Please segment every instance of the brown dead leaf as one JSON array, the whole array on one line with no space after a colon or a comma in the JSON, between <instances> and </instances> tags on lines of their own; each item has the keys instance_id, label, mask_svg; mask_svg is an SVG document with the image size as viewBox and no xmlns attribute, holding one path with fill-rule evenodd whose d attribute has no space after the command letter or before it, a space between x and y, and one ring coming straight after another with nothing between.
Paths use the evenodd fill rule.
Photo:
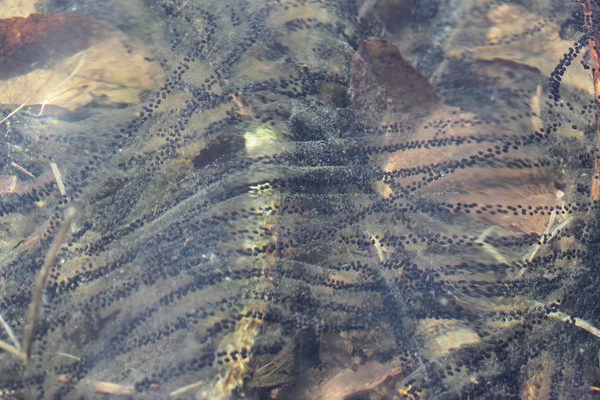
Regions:
<instances>
[{"instance_id":1,"label":"brown dead leaf","mask_svg":"<svg viewBox=\"0 0 600 400\"><path fill-rule=\"evenodd\" d=\"M319 386L312 390L308 398L312 400L343 400L360 393L372 390L383 383L389 378L399 374L403 371L404 365L397 363L382 364L374 361L363 364L355 371L347 369L340 372Z\"/></svg>"},{"instance_id":2,"label":"brown dead leaf","mask_svg":"<svg viewBox=\"0 0 600 400\"><path fill-rule=\"evenodd\" d=\"M73 55L87 48L102 32L112 30L108 25L85 15L80 15L67 12L55 15L47 15L33 14L26 18L16 17L0 20L0 79L4 80L30 72L47 64Z\"/></svg>"},{"instance_id":3,"label":"brown dead leaf","mask_svg":"<svg viewBox=\"0 0 600 400\"><path fill-rule=\"evenodd\" d=\"M462 325L459 321L447 319L425 319L420 321L417 333L423 338L424 349L424 354L431 359L437 359L446 356L454 349L478 343L480 339L476 332Z\"/></svg>"},{"instance_id":4,"label":"brown dead leaf","mask_svg":"<svg viewBox=\"0 0 600 400\"><path fill-rule=\"evenodd\" d=\"M42 0L2 0L2 7L0 7L0 19L4 18L19 17L26 17L32 14L36 13L36 7Z\"/></svg>"},{"instance_id":5,"label":"brown dead leaf","mask_svg":"<svg viewBox=\"0 0 600 400\"><path fill-rule=\"evenodd\" d=\"M353 107L360 119L371 125L387 124L426 116L438 102L435 90L413 67L404 60L396 47L385 40L374 38L369 38L361 44L352 61L351 81L352 101Z\"/></svg>"},{"instance_id":6,"label":"brown dead leaf","mask_svg":"<svg viewBox=\"0 0 600 400\"><path fill-rule=\"evenodd\" d=\"M506 60L524 65L538 70L545 76L549 76L556 66L556 61L562 58L565 50L573 45L572 40L565 40L560 37L561 28L560 21L553 21L544 19L522 6L515 4L500 4L492 6L487 14L488 25L476 24L468 17L462 23L466 25L471 24L469 28L471 37L485 37L489 39L487 45L477 46L470 46L461 35L451 36L444 42L443 47L449 56L456 58L466 57L471 60L481 60L485 61L500 60ZM563 77L563 84L579 89L592 95L594 91L589 79L589 72L581 68L572 68L570 72ZM473 0L474 4L489 4L488 0ZM457 33L465 30L457 29Z\"/></svg>"},{"instance_id":7,"label":"brown dead leaf","mask_svg":"<svg viewBox=\"0 0 600 400\"><path fill-rule=\"evenodd\" d=\"M0 82L0 103L17 106L42 106L36 112L43 113L45 106L54 106L73 111L92 103L108 105L137 103L142 91L155 89L162 81L162 69L149 58L150 54L142 44L133 40L114 28L89 16L65 13L57 15L33 15L27 18L12 18L0 21L0 41L6 43L0 50L0 76L5 80Z\"/></svg>"},{"instance_id":8,"label":"brown dead leaf","mask_svg":"<svg viewBox=\"0 0 600 400\"><path fill-rule=\"evenodd\" d=\"M391 145L404 143L408 141L428 141L445 137L477 137L483 134L501 136L507 133L488 126L483 131L475 116L441 103L436 96L434 88L407 63L403 59L395 46L381 39L371 38L362 43L353 59L352 76L353 107L359 116L373 126L388 125L392 123L404 123L409 118L414 122L402 133L387 132L381 139ZM540 205L556 206L556 190L553 179L558 179L546 172L544 168L516 169L498 169L482 164L479 168L460 168L414 192L414 196L427 200L431 198L442 199L450 203L490 205L495 204L518 204L524 207ZM490 143L473 141L459 146L439 146L416 148L409 151L398 151L379 160L382 170L388 173L409 170L417 165L446 164L469 161L470 157L488 152ZM481 216L494 225L521 232L542 234L547 227L549 216L540 214L527 218L511 214L485 214ZM418 184L424 174L409 175L405 177L398 175L395 181L407 187ZM519 156L525 159L536 159L537 154L524 148ZM385 198L393 192L389 187L377 187L378 192Z\"/></svg>"}]
</instances>

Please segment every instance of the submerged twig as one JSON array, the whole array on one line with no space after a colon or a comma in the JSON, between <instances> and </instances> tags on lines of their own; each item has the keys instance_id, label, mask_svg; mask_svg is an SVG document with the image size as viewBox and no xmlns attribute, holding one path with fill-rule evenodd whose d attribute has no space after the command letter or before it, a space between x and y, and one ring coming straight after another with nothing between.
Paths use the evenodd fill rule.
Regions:
<instances>
[{"instance_id":1,"label":"submerged twig","mask_svg":"<svg viewBox=\"0 0 600 400\"><path fill-rule=\"evenodd\" d=\"M204 381L200 381L193 383L180 388L173 391L169 393L169 396L174 397L181 395L193 390L200 388L204 383Z\"/></svg>"},{"instance_id":2,"label":"submerged twig","mask_svg":"<svg viewBox=\"0 0 600 400\"><path fill-rule=\"evenodd\" d=\"M548 317L559 320L565 322L573 322L575 326L576 326L590 333L596 337L600 339L600 330L591 323L582 319L574 317L561 311L553 311L548 314ZM532 303L537 307L546 307L543 303L533 300Z\"/></svg>"},{"instance_id":3,"label":"submerged twig","mask_svg":"<svg viewBox=\"0 0 600 400\"><path fill-rule=\"evenodd\" d=\"M29 171L20 165L13 161L13 162L10 163L10 165L28 176L34 179L36 179L35 175L34 175Z\"/></svg>"},{"instance_id":4,"label":"submerged twig","mask_svg":"<svg viewBox=\"0 0 600 400\"><path fill-rule=\"evenodd\" d=\"M67 353L61 352L57 352L53 354L56 354L65 357L73 359L79 361L81 361L81 358Z\"/></svg>"},{"instance_id":5,"label":"submerged twig","mask_svg":"<svg viewBox=\"0 0 600 400\"><path fill-rule=\"evenodd\" d=\"M94 390L98 393L110 394L114 395L127 396L133 395L135 392L135 386L131 385L124 385L116 384L108 382L102 382L98 381L84 380L84 382L92 386Z\"/></svg>"},{"instance_id":6,"label":"submerged twig","mask_svg":"<svg viewBox=\"0 0 600 400\"><path fill-rule=\"evenodd\" d=\"M56 163L52 162L51 161L50 166L52 171L58 187L59 191L62 196L67 196L66 188L62 179L62 176L59 169L58 168Z\"/></svg>"},{"instance_id":7,"label":"submerged twig","mask_svg":"<svg viewBox=\"0 0 600 400\"><path fill-rule=\"evenodd\" d=\"M25 357L24 353L20 351L14 346L2 340L0 340L0 349L1 349L11 354L21 361L25 362Z\"/></svg>"},{"instance_id":8,"label":"submerged twig","mask_svg":"<svg viewBox=\"0 0 600 400\"><path fill-rule=\"evenodd\" d=\"M528 262L528 263L532 262L535 257L542 246L541 241L543 238L546 242L550 242L561 230L569 225L573 218L568 218L553 228L552 226L556 220L552 216L546 230L541 238L539 243L535 244L530 252L524 256L522 260ZM526 271L527 268L523 268L517 275L518 279L522 277ZM554 216L557 214L553 211L551 215Z\"/></svg>"},{"instance_id":9,"label":"submerged twig","mask_svg":"<svg viewBox=\"0 0 600 400\"><path fill-rule=\"evenodd\" d=\"M592 63L594 94L594 99L598 101L600 94L600 55L598 46L600 42L593 27L599 22L594 20L593 16L596 10L591 0L581 1L581 5L584 16L584 20L585 26L589 32L588 43L589 52ZM598 175L600 174L600 121L597 108L596 123L596 137L594 151L594 165L590 195L592 201L600 199L600 180Z\"/></svg>"},{"instance_id":10,"label":"submerged twig","mask_svg":"<svg viewBox=\"0 0 600 400\"><path fill-rule=\"evenodd\" d=\"M13 330L12 329L5 320L1 314L0 315L0 322L3 326L9 337L13 343L15 348L19 351L21 350L20 344Z\"/></svg>"},{"instance_id":11,"label":"submerged twig","mask_svg":"<svg viewBox=\"0 0 600 400\"><path fill-rule=\"evenodd\" d=\"M510 265L506 259L496 248L485 241L486 238L494 231L497 226L493 225L485 230L474 242L482 246L484 250L490 254L495 260L502 264Z\"/></svg>"},{"instance_id":12,"label":"submerged twig","mask_svg":"<svg viewBox=\"0 0 600 400\"><path fill-rule=\"evenodd\" d=\"M585 330L593 335L598 338L600 338L600 329L597 328L589 322L581 319L573 317L563 312L558 311L556 312L550 312L549 317L565 322L569 322L574 321L574 325L580 328Z\"/></svg>"},{"instance_id":13,"label":"submerged twig","mask_svg":"<svg viewBox=\"0 0 600 400\"><path fill-rule=\"evenodd\" d=\"M82 385L98 393L120 396L130 396L135 394L135 386L131 385L126 385L118 384L107 382L88 379L84 379L80 381ZM66 383L70 381L70 378L66 375L59 375L57 381L60 383Z\"/></svg>"}]
</instances>

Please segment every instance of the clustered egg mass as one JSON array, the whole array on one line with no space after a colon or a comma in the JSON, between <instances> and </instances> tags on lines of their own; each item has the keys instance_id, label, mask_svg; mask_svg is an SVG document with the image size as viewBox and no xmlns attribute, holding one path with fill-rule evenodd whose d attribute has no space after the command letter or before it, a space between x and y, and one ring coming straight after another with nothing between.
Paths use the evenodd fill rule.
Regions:
<instances>
[{"instance_id":1,"label":"clustered egg mass","mask_svg":"<svg viewBox=\"0 0 600 400\"><path fill-rule=\"evenodd\" d=\"M139 105L108 110L99 108L83 119L58 123L68 134L47 130L35 137L28 128L41 120L24 116L0 127L6 139L60 167L68 195L61 195L55 179L27 180L22 189L0 195L0 224L7 225L25 217L30 228L3 250L0 260L0 313L20 338L36 275L70 204L80 214L51 271L34 340L33 357L26 367L6 353L0 359L0 388L5 396L40 398L170 398L343 399L367 393L373 398L452 399L464 398L593 397L590 387L599 384L597 329L598 202L589 200L594 171L596 101L585 85L572 85L568 75L590 77L586 43L590 35L577 2L556 4L551 1L433 1L428 5L398 1L356 2L305 0L198 2L162 0L148 8L169 43L155 58L166 71L164 82ZM542 40L554 34L569 44L556 59ZM502 33L501 27L517 25L515 10L536 18L531 26ZM18 155L0 143L4 168ZM500 23L486 41L481 21ZM394 6L412 16L393 20ZM44 164L26 164L42 177ZM533 54L527 61L516 60L522 53Z\"/></svg>"}]
</instances>

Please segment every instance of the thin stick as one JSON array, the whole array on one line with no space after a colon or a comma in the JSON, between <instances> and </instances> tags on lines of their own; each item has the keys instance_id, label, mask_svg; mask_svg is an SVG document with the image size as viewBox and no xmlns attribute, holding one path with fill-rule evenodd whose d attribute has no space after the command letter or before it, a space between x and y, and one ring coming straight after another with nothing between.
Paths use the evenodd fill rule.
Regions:
<instances>
[{"instance_id":1,"label":"thin stick","mask_svg":"<svg viewBox=\"0 0 600 400\"><path fill-rule=\"evenodd\" d=\"M290 355L287 352L282 350L278 355L269 362L263 366L259 368L254 372L257 373L268 367L277 361L278 361L285 355Z\"/></svg>"},{"instance_id":2,"label":"thin stick","mask_svg":"<svg viewBox=\"0 0 600 400\"><path fill-rule=\"evenodd\" d=\"M13 343L15 348L19 351L21 350L21 347L17 337L12 329L5 320L1 314L0 315L0 322L3 326L9 337Z\"/></svg>"},{"instance_id":3,"label":"thin stick","mask_svg":"<svg viewBox=\"0 0 600 400\"><path fill-rule=\"evenodd\" d=\"M585 330L593 335L598 338L600 338L600 329L597 328L589 322L581 319L572 317L562 312L558 311L559 312L550 312L549 317L560 320L560 321L567 322L574 321L576 326Z\"/></svg>"},{"instance_id":4,"label":"thin stick","mask_svg":"<svg viewBox=\"0 0 600 400\"><path fill-rule=\"evenodd\" d=\"M79 382L85 387L90 388L98 393L110 394L120 396L130 396L135 394L135 387L132 385L125 385L93 380L89 379L83 379ZM67 383L71 381L70 377L66 375L59 375L56 380L60 383Z\"/></svg>"},{"instance_id":5,"label":"thin stick","mask_svg":"<svg viewBox=\"0 0 600 400\"><path fill-rule=\"evenodd\" d=\"M195 389L202 387L204 381L199 381L183 387L182 387L171 392L170 392L169 396L174 397L176 397L180 395L188 392Z\"/></svg>"},{"instance_id":6,"label":"thin stick","mask_svg":"<svg viewBox=\"0 0 600 400\"><path fill-rule=\"evenodd\" d=\"M564 228L571 222L571 218L567 218L566 220L562 222L552 229L550 223L549 224L544 234L545 238L541 236L540 240L544 239L548 244L552 240L557 233ZM531 262L535 257L542 245L540 244L535 244L532 248L530 254L523 257L523 261ZM526 270L524 267L517 275L518 278L522 277ZM554 223L554 219L551 218L551 223ZM552 215L555 215L553 210Z\"/></svg>"},{"instance_id":7,"label":"thin stick","mask_svg":"<svg viewBox=\"0 0 600 400\"><path fill-rule=\"evenodd\" d=\"M24 333L23 346L24 361L26 364L31 355L32 345L35 328L40 312L41 301L46 282L51 268L65 239L67 232L70 228L72 223L76 216L76 210L73 208L68 208L65 213L64 221L59 230L54 242L46 255L44 263L36 281L26 321Z\"/></svg>"},{"instance_id":8,"label":"thin stick","mask_svg":"<svg viewBox=\"0 0 600 400\"><path fill-rule=\"evenodd\" d=\"M62 176L59 169L58 168L56 163L52 162L51 161L50 166L56 181L59 191L60 192L62 196L67 196L66 188L65 187L63 179L62 181Z\"/></svg>"},{"instance_id":9,"label":"thin stick","mask_svg":"<svg viewBox=\"0 0 600 400\"><path fill-rule=\"evenodd\" d=\"M36 177L30 172L26 169L15 162L14 161L10 163L11 166L22 172L30 177L34 179L36 179Z\"/></svg>"},{"instance_id":10,"label":"thin stick","mask_svg":"<svg viewBox=\"0 0 600 400\"><path fill-rule=\"evenodd\" d=\"M600 55L598 48L599 41L592 30L594 25L599 22L593 20L594 8L592 0L586 0L580 3L584 14L584 22L586 27L590 33L588 40L588 47L593 69L594 100L598 100L600 95ZM594 151L594 168L592 176L592 183L590 193L590 197L592 201L600 199L600 181L597 177L600 173L600 146L600 121L597 108L596 121L596 137Z\"/></svg>"},{"instance_id":11,"label":"thin stick","mask_svg":"<svg viewBox=\"0 0 600 400\"><path fill-rule=\"evenodd\" d=\"M94 381L88 380L84 380L84 382L92 386L96 392L100 393L117 395L124 396L129 396L135 394L135 387L132 385L123 385L106 382Z\"/></svg>"},{"instance_id":12,"label":"thin stick","mask_svg":"<svg viewBox=\"0 0 600 400\"><path fill-rule=\"evenodd\" d=\"M496 248L488 243L485 242L485 239L494 231L497 226L493 225L485 230L474 242L481 245L485 251L492 255L493 258L500 263L510 265L504 256L502 256Z\"/></svg>"},{"instance_id":13,"label":"thin stick","mask_svg":"<svg viewBox=\"0 0 600 400\"><path fill-rule=\"evenodd\" d=\"M561 311L549 312L548 317L559 320L565 322L569 322L574 321L574 325L580 328L585 330L596 337L600 339L600 329L599 329L589 322L582 319L573 317ZM530 300L531 304L537 307L544 307L544 304L539 302L535 300Z\"/></svg>"},{"instance_id":14,"label":"thin stick","mask_svg":"<svg viewBox=\"0 0 600 400\"><path fill-rule=\"evenodd\" d=\"M79 361L81 361L81 358L78 357L67 353L61 352L56 352L55 354L69 358Z\"/></svg>"},{"instance_id":15,"label":"thin stick","mask_svg":"<svg viewBox=\"0 0 600 400\"><path fill-rule=\"evenodd\" d=\"M25 362L25 355L14 346L4 341L0 340L0 349L1 349L11 354L20 360L24 362Z\"/></svg>"},{"instance_id":16,"label":"thin stick","mask_svg":"<svg viewBox=\"0 0 600 400\"><path fill-rule=\"evenodd\" d=\"M20 111L23 107L25 107L31 98L28 98L28 99L14 110L3 119L0 121L0 125L2 124L9 119L14 115Z\"/></svg>"}]
</instances>

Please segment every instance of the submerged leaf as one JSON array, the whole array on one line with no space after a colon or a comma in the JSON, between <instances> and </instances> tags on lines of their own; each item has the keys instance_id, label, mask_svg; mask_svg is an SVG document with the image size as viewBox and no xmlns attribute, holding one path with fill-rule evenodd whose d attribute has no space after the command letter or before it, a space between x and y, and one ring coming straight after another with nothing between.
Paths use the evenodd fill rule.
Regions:
<instances>
[{"instance_id":1,"label":"submerged leaf","mask_svg":"<svg viewBox=\"0 0 600 400\"><path fill-rule=\"evenodd\" d=\"M139 95L144 91L156 88L162 80L162 70L157 64L149 59L149 53L141 43L132 40L107 24L96 20L88 16L69 13L54 15L32 15L27 18L12 18L0 21L0 39L4 44L0 49L0 104L29 107L37 105L36 113L43 114L45 108L58 107L72 111L77 110L91 103L110 105L130 104L139 101Z\"/></svg>"}]
</instances>

